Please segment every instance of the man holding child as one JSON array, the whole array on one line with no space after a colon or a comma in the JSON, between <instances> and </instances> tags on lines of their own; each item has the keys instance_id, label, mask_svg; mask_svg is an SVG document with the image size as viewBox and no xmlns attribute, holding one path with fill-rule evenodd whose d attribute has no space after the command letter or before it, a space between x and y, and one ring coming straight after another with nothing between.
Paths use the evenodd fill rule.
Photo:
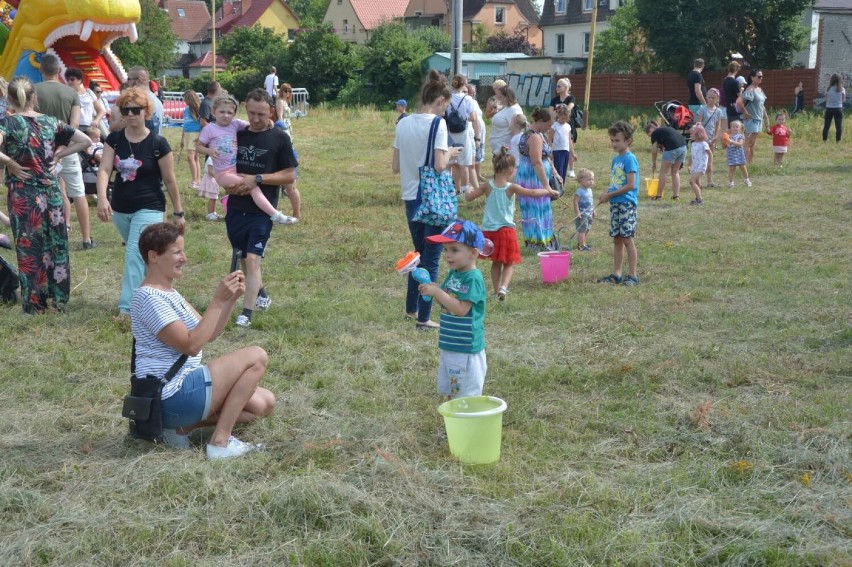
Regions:
<instances>
[{"instance_id":1,"label":"man holding child","mask_svg":"<svg viewBox=\"0 0 852 567\"><path fill-rule=\"evenodd\" d=\"M272 127L270 119L273 106L272 99L262 87L248 92L246 104L249 126L237 134L238 151L236 169L244 181L232 191L228 201L226 220L227 234L233 248L241 252L246 281L243 310L236 320L236 326L250 327L254 309L266 310L272 303L262 282L261 264L272 229L270 217L255 205L249 193L257 185L273 206L277 207L280 185L292 184L295 180L295 167L297 166L289 136L282 130Z\"/></svg>"}]
</instances>

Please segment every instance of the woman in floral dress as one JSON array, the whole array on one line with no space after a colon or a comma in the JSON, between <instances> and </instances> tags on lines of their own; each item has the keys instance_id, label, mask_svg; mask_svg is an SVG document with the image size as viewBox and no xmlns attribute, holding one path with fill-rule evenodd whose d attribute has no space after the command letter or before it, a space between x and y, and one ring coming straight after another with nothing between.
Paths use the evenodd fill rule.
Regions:
<instances>
[{"instance_id":1,"label":"woman in floral dress","mask_svg":"<svg viewBox=\"0 0 852 567\"><path fill-rule=\"evenodd\" d=\"M548 188L552 169L551 162L552 151L545 139L545 134L552 126L552 116L547 108L536 108L531 115L533 121L529 129L522 134L519 145L520 159L516 176L516 182L523 187L530 189ZM518 201L521 213L523 238L526 247L533 250L550 248L554 245L553 216L550 197L525 197L518 195ZM558 174L552 173L558 178Z\"/></svg>"},{"instance_id":2,"label":"woman in floral dress","mask_svg":"<svg viewBox=\"0 0 852 567\"><path fill-rule=\"evenodd\" d=\"M6 178L11 226L16 250L23 308L26 313L42 313L49 308L60 309L68 302L70 291L70 271L67 228L63 210L63 200L53 169L60 159L84 150L92 142L85 134L48 116L34 112L35 92L30 79L17 77L8 86L8 104L14 114L0 119L0 164L6 167Z\"/></svg>"}]
</instances>

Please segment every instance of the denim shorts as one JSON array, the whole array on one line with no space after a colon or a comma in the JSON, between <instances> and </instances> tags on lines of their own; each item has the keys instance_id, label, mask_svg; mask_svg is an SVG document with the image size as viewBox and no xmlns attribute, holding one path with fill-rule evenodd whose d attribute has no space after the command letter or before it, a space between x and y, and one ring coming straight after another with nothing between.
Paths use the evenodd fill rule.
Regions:
<instances>
[{"instance_id":1,"label":"denim shorts","mask_svg":"<svg viewBox=\"0 0 852 567\"><path fill-rule=\"evenodd\" d=\"M662 161L670 163L683 162L686 156L687 152L687 148L684 144L684 146L670 150L664 151L662 155Z\"/></svg>"},{"instance_id":2,"label":"denim shorts","mask_svg":"<svg viewBox=\"0 0 852 567\"><path fill-rule=\"evenodd\" d=\"M764 120L756 118L751 118L744 121L745 134L750 134L761 133L763 130L762 125Z\"/></svg>"},{"instance_id":3,"label":"denim shorts","mask_svg":"<svg viewBox=\"0 0 852 567\"><path fill-rule=\"evenodd\" d=\"M203 421L209 416L212 399L212 382L207 365L196 368L188 373L184 378L180 389L171 396L162 400L162 407L163 426L168 429L176 429L188 426Z\"/></svg>"}]
</instances>

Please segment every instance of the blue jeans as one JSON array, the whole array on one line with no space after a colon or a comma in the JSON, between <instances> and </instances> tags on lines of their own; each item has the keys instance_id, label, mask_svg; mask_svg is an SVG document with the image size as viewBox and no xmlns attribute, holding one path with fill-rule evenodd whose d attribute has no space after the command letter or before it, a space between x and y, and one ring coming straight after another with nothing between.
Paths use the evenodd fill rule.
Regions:
<instances>
[{"instance_id":1,"label":"blue jeans","mask_svg":"<svg viewBox=\"0 0 852 567\"><path fill-rule=\"evenodd\" d=\"M416 208L416 200L405 201L406 217L413 244L416 251L420 253L420 266L428 271L433 282L438 282L438 265L443 248L442 244L433 244L426 241L427 237L440 234L444 227L433 226L411 220ZM426 301L420 296L418 288L419 284L409 273L407 284L406 307L406 313L417 313L417 322L427 322L430 318L433 301Z\"/></svg>"},{"instance_id":2,"label":"blue jeans","mask_svg":"<svg viewBox=\"0 0 852 567\"><path fill-rule=\"evenodd\" d=\"M212 380L207 366L198 366L185 376L179 390L172 395L162 400L161 410L164 428L175 429L186 427L200 422L208 418L210 411L212 399Z\"/></svg>"},{"instance_id":3,"label":"blue jeans","mask_svg":"<svg viewBox=\"0 0 852 567\"><path fill-rule=\"evenodd\" d=\"M144 229L150 225L163 222L164 218L163 211L143 209L133 213L121 213L113 211L113 222L126 245L124 267L118 308L121 314L129 314L133 290L140 285L146 275L146 267L142 259L138 245L139 237Z\"/></svg>"}]
</instances>

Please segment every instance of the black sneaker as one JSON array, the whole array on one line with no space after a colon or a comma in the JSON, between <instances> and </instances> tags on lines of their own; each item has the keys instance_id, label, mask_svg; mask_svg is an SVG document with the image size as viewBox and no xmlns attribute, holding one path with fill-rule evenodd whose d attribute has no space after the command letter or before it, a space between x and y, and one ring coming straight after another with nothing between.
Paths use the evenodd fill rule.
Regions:
<instances>
[{"instance_id":1,"label":"black sneaker","mask_svg":"<svg viewBox=\"0 0 852 567\"><path fill-rule=\"evenodd\" d=\"M624 277L624 282L623 282L625 286L635 286L639 284L639 280L638 277L634 276L630 276L628 275L625 279Z\"/></svg>"},{"instance_id":2,"label":"black sneaker","mask_svg":"<svg viewBox=\"0 0 852 567\"><path fill-rule=\"evenodd\" d=\"M94 240L92 239L91 238L89 242L83 242L83 248L84 250L88 250L96 248L96 244Z\"/></svg>"}]
</instances>

